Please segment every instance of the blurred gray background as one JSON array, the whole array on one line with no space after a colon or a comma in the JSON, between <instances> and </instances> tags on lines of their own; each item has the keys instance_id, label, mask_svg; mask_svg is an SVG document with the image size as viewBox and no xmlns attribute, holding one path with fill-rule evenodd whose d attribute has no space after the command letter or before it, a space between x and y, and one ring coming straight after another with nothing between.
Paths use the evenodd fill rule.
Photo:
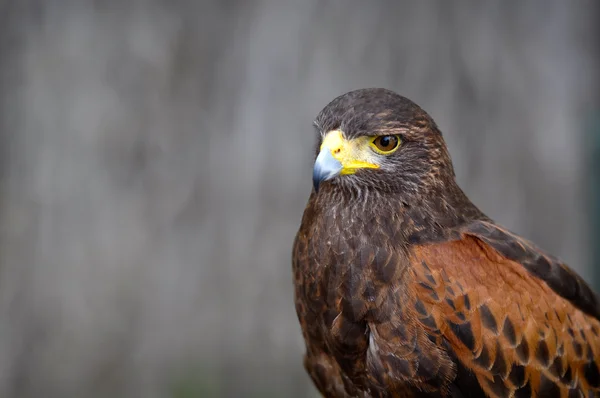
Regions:
<instances>
[{"instance_id":1,"label":"blurred gray background","mask_svg":"<svg viewBox=\"0 0 600 398\"><path fill-rule=\"evenodd\" d=\"M595 1L378 1L186 1L0 0L0 397L313 397L317 395L302 368L303 345L292 301L291 246L310 189L314 136L311 122L318 111L337 95L359 87L388 87L412 99L431 114L445 134L462 188L489 216L562 258L592 283L595 245L600 229L594 226L595 182L599 182L599 88L600 12Z\"/></svg>"}]
</instances>

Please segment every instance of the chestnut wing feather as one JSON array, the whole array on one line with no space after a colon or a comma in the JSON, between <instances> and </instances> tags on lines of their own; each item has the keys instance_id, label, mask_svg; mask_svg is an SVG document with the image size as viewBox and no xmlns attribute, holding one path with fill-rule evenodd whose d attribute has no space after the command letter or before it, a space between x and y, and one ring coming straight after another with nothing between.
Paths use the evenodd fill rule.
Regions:
<instances>
[{"instance_id":1,"label":"chestnut wing feather","mask_svg":"<svg viewBox=\"0 0 600 398\"><path fill-rule=\"evenodd\" d=\"M460 240L421 245L413 248L411 258L413 277L414 309L421 325L437 345L445 347L451 358L456 361L457 375L452 385L466 396L517 397L541 396L546 397L597 396L600 392L600 375L598 369L600 362L600 323L597 318L596 296L580 277L553 258L543 253L528 242L488 222L479 221L466 227Z\"/></svg>"},{"instance_id":2,"label":"chestnut wing feather","mask_svg":"<svg viewBox=\"0 0 600 398\"><path fill-rule=\"evenodd\" d=\"M463 231L463 233L474 236L488 244L506 258L519 263L535 276L543 280L559 295L570 301L574 306L597 319L600 319L600 309L598 297L590 288L583 279L556 258L543 251L534 244L490 222L478 221L469 224Z\"/></svg>"}]
</instances>

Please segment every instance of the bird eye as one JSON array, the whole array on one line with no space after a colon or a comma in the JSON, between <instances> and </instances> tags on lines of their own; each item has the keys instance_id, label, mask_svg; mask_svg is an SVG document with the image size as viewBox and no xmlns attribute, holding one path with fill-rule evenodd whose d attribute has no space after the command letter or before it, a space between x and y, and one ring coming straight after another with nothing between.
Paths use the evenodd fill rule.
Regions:
<instances>
[{"instance_id":1,"label":"bird eye","mask_svg":"<svg viewBox=\"0 0 600 398\"><path fill-rule=\"evenodd\" d=\"M400 141L399 137L396 135L385 135L383 136L379 136L374 139L371 144L376 151L381 154L390 154L398 148Z\"/></svg>"}]
</instances>

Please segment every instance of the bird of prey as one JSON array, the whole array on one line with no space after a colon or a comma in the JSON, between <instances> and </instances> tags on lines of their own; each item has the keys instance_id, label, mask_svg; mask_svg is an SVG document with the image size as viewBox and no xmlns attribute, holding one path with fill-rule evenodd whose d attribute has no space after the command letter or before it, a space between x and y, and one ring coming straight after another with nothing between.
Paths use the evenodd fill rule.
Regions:
<instances>
[{"instance_id":1,"label":"bird of prey","mask_svg":"<svg viewBox=\"0 0 600 398\"><path fill-rule=\"evenodd\" d=\"M408 99L385 89L360 89L337 97L320 112L315 121L318 141L313 172L313 187L293 248L293 270L295 286L295 304L306 347L304 365L318 390L326 397L600 397L600 310L597 297L580 276L554 257L523 238L494 223L471 202L457 184L451 160L440 130L425 111Z\"/></svg>"}]
</instances>

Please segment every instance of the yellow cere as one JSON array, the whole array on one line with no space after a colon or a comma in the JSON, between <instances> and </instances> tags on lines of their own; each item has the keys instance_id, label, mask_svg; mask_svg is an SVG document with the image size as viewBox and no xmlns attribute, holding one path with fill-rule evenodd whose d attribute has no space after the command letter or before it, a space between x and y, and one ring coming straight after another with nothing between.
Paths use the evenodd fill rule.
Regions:
<instances>
[{"instance_id":1,"label":"yellow cere","mask_svg":"<svg viewBox=\"0 0 600 398\"><path fill-rule=\"evenodd\" d=\"M378 161L378 157L370 148L372 137L363 136L350 140L346 140L340 130L334 130L327 133L323 139L320 149L322 151L326 149L330 150L333 157L343 165L340 174L344 175L353 174L359 169L364 168L370 168L375 169L379 168Z\"/></svg>"}]
</instances>

